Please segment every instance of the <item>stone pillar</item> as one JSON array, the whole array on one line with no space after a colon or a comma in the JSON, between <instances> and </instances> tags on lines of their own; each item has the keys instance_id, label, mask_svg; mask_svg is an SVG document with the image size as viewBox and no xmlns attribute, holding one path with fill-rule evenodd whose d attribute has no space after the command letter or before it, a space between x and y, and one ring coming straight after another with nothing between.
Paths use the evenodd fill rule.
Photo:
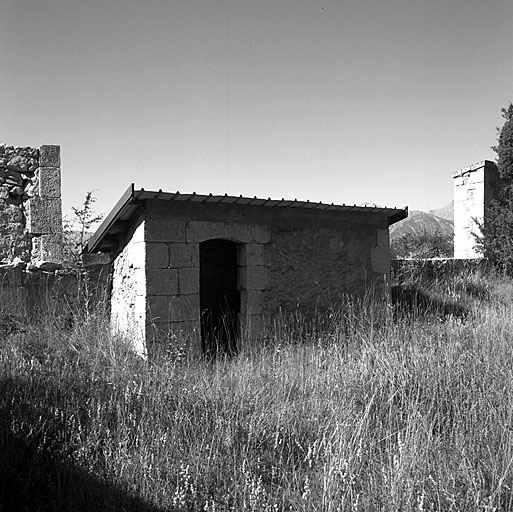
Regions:
<instances>
[{"instance_id":1,"label":"stone pillar","mask_svg":"<svg viewBox=\"0 0 513 512\"><path fill-rule=\"evenodd\" d=\"M184 351L191 358L199 357L201 353L200 325L199 276L199 243L186 243L186 221L161 218L152 218L146 221L145 235L146 249L146 285L147 301L146 322L147 328L146 337L150 355L164 349L176 355Z\"/></svg>"},{"instance_id":2,"label":"stone pillar","mask_svg":"<svg viewBox=\"0 0 513 512\"><path fill-rule=\"evenodd\" d=\"M241 337L240 343L250 343L263 338L265 333L265 297L266 293L269 289L270 281L269 272L265 262L264 252L266 244L252 243L245 244L240 244L239 255L239 271L238 280L241 297L241 310L240 315Z\"/></svg>"},{"instance_id":3,"label":"stone pillar","mask_svg":"<svg viewBox=\"0 0 513 512\"><path fill-rule=\"evenodd\" d=\"M32 237L32 261L49 261L58 262L62 261L62 214L61 191L60 146L52 145L44 145L39 148L39 166L36 171L36 184L33 195L27 202L27 209L28 215L27 230Z\"/></svg>"},{"instance_id":4,"label":"stone pillar","mask_svg":"<svg viewBox=\"0 0 513 512\"><path fill-rule=\"evenodd\" d=\"M483 254L476 250L476 235L481 235L479 224L486 222L486 209L494 197L498 189L499 179L497 168L494 162L485 160L453 173L454 185L454 259L467 259L482 258Z\"/></svg>"},{"instance_id":5,"label":"stone pillar","mask_svg":"<svg viewBox=\"0 0 513 512\"><path fill-rule=\"evenodd\" d=\"M146 247L144 241L144 234L145 224L141 223L132 234L131 238L122 251L116 258L113 264L111 296L110 303L111 326L112 331L122 335L131 341L137 353L143 356L147 356L146 333L146 273L145 269Z\"/></svg>"},{"instance_id":6,"label":"stone pillar","mask_svg":"<svg viewBox=\"0 0 513 512\"><path fill-rule=\"evenodd\" d=\"M378 228L376 235L376 245L371 248L371 269L374 275L374 292L381 296L382 294L389 298L390 296L390 268L391 264L390 253L390 243L389 230L388 226L385 228Z\"/></svg>"}]
</instances>

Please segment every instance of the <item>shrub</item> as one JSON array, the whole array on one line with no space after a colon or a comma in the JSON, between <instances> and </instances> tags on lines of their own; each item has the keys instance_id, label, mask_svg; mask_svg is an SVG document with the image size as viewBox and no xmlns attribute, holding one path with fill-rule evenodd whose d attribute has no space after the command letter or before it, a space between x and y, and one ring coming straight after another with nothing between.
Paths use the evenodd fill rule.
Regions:
<instances>
[{"instance_id":1,"label":"shrub","mask_svg":"<svg viewBox=\"0 0 513 512\"><path fill-rule=\"evenodd\" d=\"M493 148L498 155L497 164L500 181L500 189L487 209L484 222L479 226L481 233L476 234L477 247L494 263L497 269L504 273L513 275L513 139L513 103L506 109L502 109L502 113L505 123L499 131L498 145Z\"/></svg>"},{"instance_id":2,"label":"shrub","mask_svg":"<svg viewBox=\"0 0 513 512\"><path fill-rule=\"evenodd\" d=\"M424 231L413 233L407 233L391 240L391 255L392 259L401 259L410 258L415 259L438 258L449 258L453 256L453 236L437 230L433 231L423 230Z\"/></svg>"}]
</instances>

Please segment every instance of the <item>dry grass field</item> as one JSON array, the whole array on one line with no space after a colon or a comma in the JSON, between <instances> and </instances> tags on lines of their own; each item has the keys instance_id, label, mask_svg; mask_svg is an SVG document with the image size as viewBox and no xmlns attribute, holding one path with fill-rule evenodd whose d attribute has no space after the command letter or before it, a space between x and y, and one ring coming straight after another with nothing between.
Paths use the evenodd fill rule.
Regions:
<instances>
[{"instance_id":1,"label":"dry grass field","mask_svg":"<svg viewBox=\"0 0 513 512\"><path fill-rule=\"evenodd\" d=\"M305 322L299 314L276 321L265 342L256 346L245 343L238 357L213 363L188 362L178 353L147 363L133 355L124 341L110 336L101 310L81 314L71 307L65 319L51 307L22 326L5 327L0 344L0 512L9 511L309 511L513 511L513 283L507 279L476 273L429 285L427 293L459 302L470 310L464 317L421 305L404 311L368 300L346 304L314 322Z\"/></svg>"}]
</instances>

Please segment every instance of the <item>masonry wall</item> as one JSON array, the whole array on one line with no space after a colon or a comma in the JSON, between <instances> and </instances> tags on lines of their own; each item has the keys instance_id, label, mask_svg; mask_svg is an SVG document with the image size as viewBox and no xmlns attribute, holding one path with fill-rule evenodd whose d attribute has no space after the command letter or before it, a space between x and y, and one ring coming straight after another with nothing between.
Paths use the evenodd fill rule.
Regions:
<instances>
[{"instance_id":1,"label":"masonry wall","mask_svg":"<svg viewBox=\"0 0 513 512\"><path fill-rule=\"evenodd\" d=\"M280 310L290 311L299 306L305 314L311 314L317 311L325 311L341 302L346 296L361 296L372 287L382 291L389 271L388 228L374 224L354 222L331 228L313 226L309 228L299 229L291 227L273 228L270 242L265 248L265 260L268 270L268 282L265 287L264 301L266 314Z\"/></svg>"},{"instance_id":2,"label":"masonry wall","mask_svg":"<svg viewBox=\"0 0 513 512\"><path fill-rule=\"evenodd\" d=\"M432 259L395 260L391 261L391 285L399 285L415 283L418 286L429 286L436 279L455 279L466 273L487 272L493 269L493 264L488 260L484 258L458 259L450 258L436 258Z\"/></svg>"},{"instance_id":3,"label":"masonry wall","mask_svg":"<svg viewBox=\"0 0 513 512\"><path fill-rule=\"evenodd\" d=\"M149 346L156 342L169 342L169 338L186 339L188 354L200 352L200 331L199 248L202 241L218 238L238 242L238 277L241 300L240 322L243 337L256 338L262 331L265 319L280 311L293 311L299 304L305 313L325 310L350 295L360 295L373 286L384 291L389 277L389 249L388 226L386 218L371 214L362 215L325 212L323 216L291 209L238 208L228 205L199 206L190 203L179 204L149 200L141 214L142 222L126 247L116 261L113 279L113 316L120 325L124 320L133 325L142 320L143 312L131 313L142 296L143 277L139 277L144 258L147 305L144 336ZM130 286L130 281L138 281L137 290ZM144 252L138 245L144 240Z\"/></svg>"},{"instance_id":4,"label":"masonry wall","mask_svg":"<svg viewBox=\"0 0 513 512\"><path fill-rule=\"evenodd\" d=\"M132 231L127 243L122 252L118 255L113 264L112 277L111 306L111 323L113 330L130 338L137 352L144 355L146 351L146 273L145 269L146 259L146 247L144 241L145 221L137 224Z\"/></svg>"},{"instance_id":5,"label":"masonry wall","mask_svg":"<svg viewBox=\"0 0 513 512\"><path fill-rule=\"evenodd\" d=\"M7 264L20 260L26 263L46 260L62 261L62 219L61 196L60 147L46 145L39 148L19 147L0 145L0 263Z\"/></svg>"},{"instance_id":6,"label":"masonry wall","mask_svg":"<svg viewBox=\"0 0 513 512\"><path fill-rule=\"evenodd\" d=\"M53 304L57 309L57 303L66 307L76 303L75 298L82 294L82 285L88 281L84 276L72 273L60 273L62 257L62 218L61 197L60 146L45 145L38 148L9 146L2 143L0 150L0 312L17 315L24 318L41 310L40 306Z\"/></svg>"},{"instance_id":7,"label":"masonry wall","mask_svg":"<svg viewBox=\"0 0 513 512\"><path fill-rule=\"evenodd\" d=\"M499 181L497 168L493 162L486 160L460 170L453 174L454 184L454 258L459 259L465 259L480 258L484 255L476 250L476 236L481 234L479 223L486 222L485 213L498 188Z\"/></svg>"},{"instance_id":8,"label":"masonry wall","mask_svg":"<svg viewBox=\"0 0 513 512\"><path fill-rule=\"evenodd\" d=\"M0 266L0 336L24 329L26 325L46 319L63 329L72 328L78 312L88 311L94 313L100 310L105 312L108 308L108 293L110 277L110 266L99 264L81 270L75 269L48 271L41 268L33 267L28 270L22 266L6 265Z\"/></svg>"},{"instance_id":9,"label":"masonry wall","mask_svg":"<svg viewBox=\"0 0 513 512\"><path fill-rule=\"evenodd\" d=\"M36 171L39 167L39 149L27 147L17 147L1 145L0 150L0 259L4 264L18 258L26 262L30 259L31 251L31 238L26 228L26 202L31 194L37 187L37 180Z\"/></svg>"}]
</instances>

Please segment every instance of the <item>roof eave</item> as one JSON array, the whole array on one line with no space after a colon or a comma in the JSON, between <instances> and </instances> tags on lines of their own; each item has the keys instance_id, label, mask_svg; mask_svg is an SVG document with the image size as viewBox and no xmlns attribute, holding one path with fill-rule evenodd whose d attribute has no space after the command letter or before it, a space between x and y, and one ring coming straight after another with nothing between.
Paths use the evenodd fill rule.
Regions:
<instances>
[{"instance_id":1,"label":"roof eave","mask_svg":"<svg viewBox=\"0 0 513 512\"><path fill-rule=\"evenodd\" d=\"M123 221L127 221L133 213L133 208L137 209L139 204L149 199L177 200L184 197L184 201L194 200L202 202L209 202L226 203L228 199L233 200L229 204L243 201L243 204L252 206L259 201L264 201L259 206L288 207L296 206L313 209L323 206L322 210L338 210L347 209L347 211L385 214L389 226L408 217L408 206L402 209L390 208L382 208L339 205L328 205L299 201L273 200L243 198L239 198L228 196L205 196L195 194L166 193L161 190L157 192L147 191L143 189L135 190L135 185L132 183L123 194L114 207L84 247L83 254L89 254L100 252L108 252L109 245L106 241L110 234L118 231ZM111 240L111 244L117 244L116 240Z\"/></svg>"},{"instance_id":2,"label":"roof eave","mask_svg":"<svg viewBox=\"0 0 513 512\"><path fill-rule=\"evenodd\" d=\"M114 207L101 224L93 235L88 241L84 248L83 253L88 254L99 252L98 247L105 235L118 219L125 208L133 201L135 194L135 186L133 182L123 194Z\"/></svg>"},{"instance_id":3,"label":"roof eave","mask_svg":"<svg viewBox=\"0 0 513 512\"><path fill-rule=\"evenodd\" d=\"M408 207L406 206L405 208L396 210L390 214L389 213L388 220L388 224L389 226L398 222L408 217Z\"/></svg>"}]
</instances>

